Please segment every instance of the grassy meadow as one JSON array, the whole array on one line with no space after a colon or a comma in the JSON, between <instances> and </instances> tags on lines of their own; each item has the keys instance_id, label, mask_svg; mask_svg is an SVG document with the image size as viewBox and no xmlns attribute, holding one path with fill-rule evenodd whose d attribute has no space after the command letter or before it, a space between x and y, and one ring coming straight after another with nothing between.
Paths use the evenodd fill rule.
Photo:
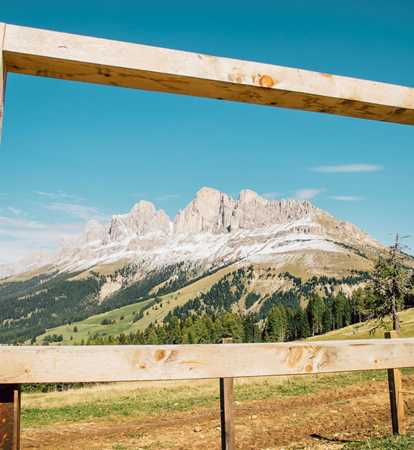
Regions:
<instances>
[{"instance_id":1,"label":"grassy meadow","mask_svg":"<svg viewBox=\"0 0 414 450\"><path fill-rule=\"evenodd\" d=\"M219 397L218 380L200 380L198 381L140 382L87 385L79 389L60 392L38 393L25 393L22 397L22 416L23 442L28 442L30 447L47 450L59 448L63 450L78 448L113 450L198 449L203 448L215 448L219 441ZM391 437L385 370L331 375L249 378L235 379L235 408L236 434L241 449L274 450L287 449L340 450L406 450L414 448L414 437ZM412 370L404 370L405 384L413 381ZM286 447L277 445L280 439L292 443ZM90 436L94 436L94 445L89 447ZM161 426L164 432L162 437L156 432ZM303 446L302 441L316 444ZM259 432L261 445L255 436ZM76 431L76 440L72 435Z\"/></svg>"},{"instance_id":2,"label":"grassy meadow","mask_svg":"<svg viewBox=\"0 0 414 450\"><path fill-rule=\"evenodd\" d=\"M384 337L384 329L379 328L373 334L371 331L375 325L373 321L368 321L352 325L321 335L310 338L309 340L315 341L324 340L340 340L359 339L382 338ZM401 328L401 337L409 338L410 337L414 337L414 308L411 308L400 312Z\"/></svg>"},{"instance_id":3,"label":"grassy meadow","mask_svg":"<svg viewBox=\"0 0 414 450\"><path fill-rule=\"evenodd\" d=\"M62 344L68 345L73 344L79 344L82 340L86 341L88 337L97 334L101 336L116 336L122 333L126 333L142 331L151 323L161 322L168 313L176 307L184 304L190 299L195 297L201 292L205 292L215 283L227 273L235 269L231 267L227 267L192 283L174 292L157 297L157 303L149 307L147 306L156 299L155 297L136 303L112 310L108 312L94 315L82 321L74 322L69 325L64 325L50 329L42 335L37 337L36 342L41 343L46 336L57 335L62 335L63 339ZM135 314L137 314L145 307L144 317L135 322L133 321Z\"/></svg>"},{"instance_id":4,"label":"grassy meadow","mask_svg":"<svg viewBox=\"0 0 414 450\"><path fill-rule=\"evenodd\" d=\"M36 426L68 421L87 421L107 416L156 415L162 412L191 410L194 406L207 407L215 405L219 399L218 380L202 380L198 381L142 382L101 384L60 392L38 393L24 394L23 411L23 425ZM263 400L274 397L286 397L311 394L322 390L335 389L362 382L385 380L385 371L359 372L335 375L279 377L261 377L237 379L235 385L235 401Z\"/></svg>"}]
</instances>

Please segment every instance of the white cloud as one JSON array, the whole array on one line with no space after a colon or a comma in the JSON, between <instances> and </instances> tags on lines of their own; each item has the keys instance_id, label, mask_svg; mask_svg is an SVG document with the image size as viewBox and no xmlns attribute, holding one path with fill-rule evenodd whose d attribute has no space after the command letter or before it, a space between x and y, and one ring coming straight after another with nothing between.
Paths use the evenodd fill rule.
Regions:
<instances>
[{"instance_id":1,"label":"white cloud","mask_svg":"<svg viewBox=\"0 0 414 450\"><path fill-rule=\"evenodd\" d=\"M383 170L382 166L374 164L345 164L343 165L326 165L310 168L311 171L322 173L351 173L372 172L377 172Z\"/></svg>"},{"instance_id":2,"label":"white cloud","mask_svg":"<svg viewBox=\"0 0 414 450\"><path fill-rule=\"evenodd\" d=\"M4 241L0 239L0 278L1 276L1 265L3 264L7 265L23 259L31 253L34 253L40 249L37 247L33 247L26 242L22 241Z\"/></svg>"},{"instance_id":3,"label":"white cloud","mask_svg":"<svg viewBox=\"0 0 414 450\"><path fill-rule=\"evenodd\" d=\"M81 219L87 221L93 219L99 220L103 220L106 218L100 212L97 208L76 203L57 202L52 202L43 206L50 211L61 212Z\"/></svg>"},{"instance_id":4,"label":"white cloud","mask_svg":"<svg viewBox=\"0 0 414 450\"><path fill-rule=\"evenodd\" d=\"M36 251L43 250L54 250L65 239L69 239L74 237L80 233L83 227L83 224L51 223L47 223L19 217L14 217L0 216L0 259L3 261L12 262L22 258Z\"/></svg>"},{"instance_id":5,"label":"white cloud","mask_svg":"<svg viewBox=\"0 0 414 450\"><path fill-rule=\"evenodd\" d=\"M103 221L108 218L97 208L74 201L67 200L76 198L61 191L57 192L49 192L37 191L36 194L50 201L40 205L46 209L53 212L53 218L37 220L32 219L26 211L12 206L4 207L0 212L0 261L13 262L28 256L35 252L55 250L65 241L70 240L80 234L86 221L93 219Z\"/></svg>"},{"instance_id":6,"label":"white cloud","mask_svg":"<svg viewBox=\"0 0 414 450\"><path fill-rule=\"evenodd\" d=\"M79 201L83 200L81 197L75 196L71 194L68 194L62 191L52 192L38 191L34 191L34 193L42 197L45 197L54 200L60 200L75 201Z\"/></svg>"},{"instance_id":7,"label":"white cloud","mask_svg":"<svg viewBox=\"0 0 414 450\"><path fill-rule=\"evenodd\" d=\"M261 196L269 200L273 200L282 197L280 196L284 195L278 192L265 192L267 193L262 193Z\"/></svg>"},{"instance_id":8,"label":"white cloud","mask_svg":"<svg viewBox=\"0 0 414 450\"><path fill-rule=\"evenodd\" d=\"M298 190L295 193L295 198L301 200L309 200L315 197L324 191L324 189L318 188L306 188Z\"/></svg>"},{"instance_id":9,"label":"white cloud","mask_svg":"<svg viewBox=\"0 0 414 450\"><path fill-rule=\"evenodd\" d=\"M348 202L355 202L363 200L363 197L359 196L343 195L338 195L334 196L330 196L331 199L339 201Z\"/></svg>"}]
</instances>

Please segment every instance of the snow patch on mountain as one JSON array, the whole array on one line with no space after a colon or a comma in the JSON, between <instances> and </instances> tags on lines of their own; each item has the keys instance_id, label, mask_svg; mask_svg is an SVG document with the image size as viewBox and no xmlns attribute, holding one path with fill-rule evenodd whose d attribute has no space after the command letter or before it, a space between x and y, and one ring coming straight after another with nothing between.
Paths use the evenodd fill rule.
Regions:
<instances>
[{"instance_id":1,"label":"snow patch on mountain","mask_svg":"<svg viewBox=\"0 0 414 450\"><path fill-rule=\"evenodd\" d=\"M250 190L242 190L237 200L226 194L211 188L202 188L191 202L172 221L163 210L158 210L151 202L139 201L128 214L115 215L107 225L94 221L88 222L81 236L65 243L64 247L49 261L56 270L70 272L85 270L95 266L125 260L139 264L146 271L181 262L200 264L208 268L221 266L234 261L278 261L294 254L305 255L313 251L342 253L350 249L381 248L380 244L352 224L340 221L306 201L292 200L269 200ZM44 261L37 261L37 267L44 265Z\"/></svg>"}]
</instances>

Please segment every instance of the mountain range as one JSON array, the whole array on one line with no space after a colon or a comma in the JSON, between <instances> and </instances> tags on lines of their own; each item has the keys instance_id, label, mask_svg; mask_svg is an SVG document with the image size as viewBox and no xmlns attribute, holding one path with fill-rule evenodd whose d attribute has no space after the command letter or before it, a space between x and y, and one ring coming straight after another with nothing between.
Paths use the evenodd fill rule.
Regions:
<instances>
[{"instance_id":1,"label":"mountain range","mask_svg":"<svg viewBox=\"0 0 414 450\"><path fill-rule=\"evenodd\" d=\"M198 191L194 199L172 219L162 210L157 210L153 204L143 200L138 203L126 214L114 215L109 223L88 222L83 233L75 239L65 242L60 251L53 255L39 253L13 266L3 267L3 276L43 268L65 272L76 272L121 261L139 263L149 270L166 265L182 262L200 265L208 269L238 261L257 262L270 262L281 265L289 261L302 260L302 264L312 271L318 270L318 256L324 255L324 260L350 258L355 268L365 267L372 257L385 247L349 222L340 221L307 201L293 200L269 200L250 190L241 191L237 200L215 189L204 187Z\"/></svg>"},{"instance_id":2,"label":"mountain range","mask_svg":"<svg viewBox=\"0 0 414 450\"><path fill-rule=\"evenodd\" d=\"M3 275L9 274L0 281L0 342L21 341L32 339L48 330L120 308L131 307L135 312L127 326L144 327L153 322L161 323L170 312L191 311L191 305L209 305L209 312L222 308L257 313L257 317L263 317L271 305L280 301L304 305L312 292L328 295L342 292L347 296L364 283L378 256L386 252L387 248L351 223L339 220L307 201L293 200L269 200L250 190L242 190L237 199L215 189L204 187L198 191L194 199L172 219L163 210L159 210L150 202L140 201L126 214L114 215L108 223L89 222L80 236L67 242L53 255L38 254L13 268L3 268ZM145 316L132 306L148 302ZM413 258L406 256L406 264L414 268ZM203 301L195 300L204 294Z\"/></svg>"}]
</instances>

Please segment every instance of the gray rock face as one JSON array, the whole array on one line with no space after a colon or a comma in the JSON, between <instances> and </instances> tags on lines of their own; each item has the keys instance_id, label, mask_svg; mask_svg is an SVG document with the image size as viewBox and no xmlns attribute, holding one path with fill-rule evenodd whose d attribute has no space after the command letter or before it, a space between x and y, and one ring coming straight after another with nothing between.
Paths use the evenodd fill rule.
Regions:
<instances>
[{"instance_id":1,"label":"gray rock face","mask_svg":"<svg viewBox=\"0 0 414 450\"><path fill-rule=\"evenodd\" d=\"M83 236L84 242L102 241L107 242L120 241L124 239L139 238L153 233L165 236L173 234L183 234L192 235L200 233L229 233L240 230L260 229L274 225L288 223L304 217L317 209L307 201L287 200L267 200L251 190L241 190L238 201L228 195L213 188L204 187L198 191L194 199L181 211L177 215L174 224L163 210L158 210L151 202L141 201L134 206L128 214L114 215L109 225L103 225L96 221L91 221L87 224Z\"/></svg>"},{"instance_id":2,"label":"gray rock face","mask_svg":"<svg viewBox=\"0 0 414 450\"><path fill-rule=\"evenodd\" d=\"M202 188L197 194L195 199L183 210L179 212L175 220L174 227L175 232L189 234L206 232L215 233L226 233L244 229L256 229L297 220L318 209L307 201L289 200L268 200L260 196L256 192L249 190L244 190L240 192L239 200L235 200L226 194L212 188Z\"/></svg>"},{"instance_id":3,"label":"gray rock face","mask_svg":"<svg viewBox=\"0 0 414 450\"><path fill-rule=\"evenodd\" d=\"M139 261L148 271L161 266L185 262L205 269L241 259L254 262L270 261L282 264L292 260L293 254L306 260L306 264L313 265L313 252L343 254L350 249L355 249L356 255L376 255L382 246L350 223L340 221L306 201L290 200L267 200L251 190L241 190L238 200L213 188L202 188L188 206L178 213L173 223L163 210L159 210L150 202L140 201L126 214L114 216L108 225L93 221L88 223L82 235L65 243L57 254L46 259L40 257L32 264L19 265L20 271L22 267L41 267L46 262L63 271L73 272L91 267L98 264L110 264L120 260ZM0 267L0 274L13 273L6 267Z\"/></svg>"},{"instance_id":4,"label":"gray rock face","mask_svg":"<svg viewBox=\"0 0 414 450\"><path fill-rule=\"evenodd\" d=\"M109 239L117 241L127 238L143 236L152 233L170 234L172 228L172 224L170 219L166 213L162 210L157 210L151 202L141 201L133 207L129 213L121 215L114 215L112 218L109 229Z\"/></svg>"},{"instance_id":5,"label":"gray rock face","mask_svg":"<svg viewBox=\"0 0 414 450\"><path fill-rule=\"evenodd\" d=\"M174 231L177 233L193 234L202 232L219 233L230 231L228 228L231 226L232 214L236 204L234 200L226 194L211 188L205 187L198 191L194 200L192 200L188 206L177 214L174 225Z\"/></svg>"}]
</instances>

